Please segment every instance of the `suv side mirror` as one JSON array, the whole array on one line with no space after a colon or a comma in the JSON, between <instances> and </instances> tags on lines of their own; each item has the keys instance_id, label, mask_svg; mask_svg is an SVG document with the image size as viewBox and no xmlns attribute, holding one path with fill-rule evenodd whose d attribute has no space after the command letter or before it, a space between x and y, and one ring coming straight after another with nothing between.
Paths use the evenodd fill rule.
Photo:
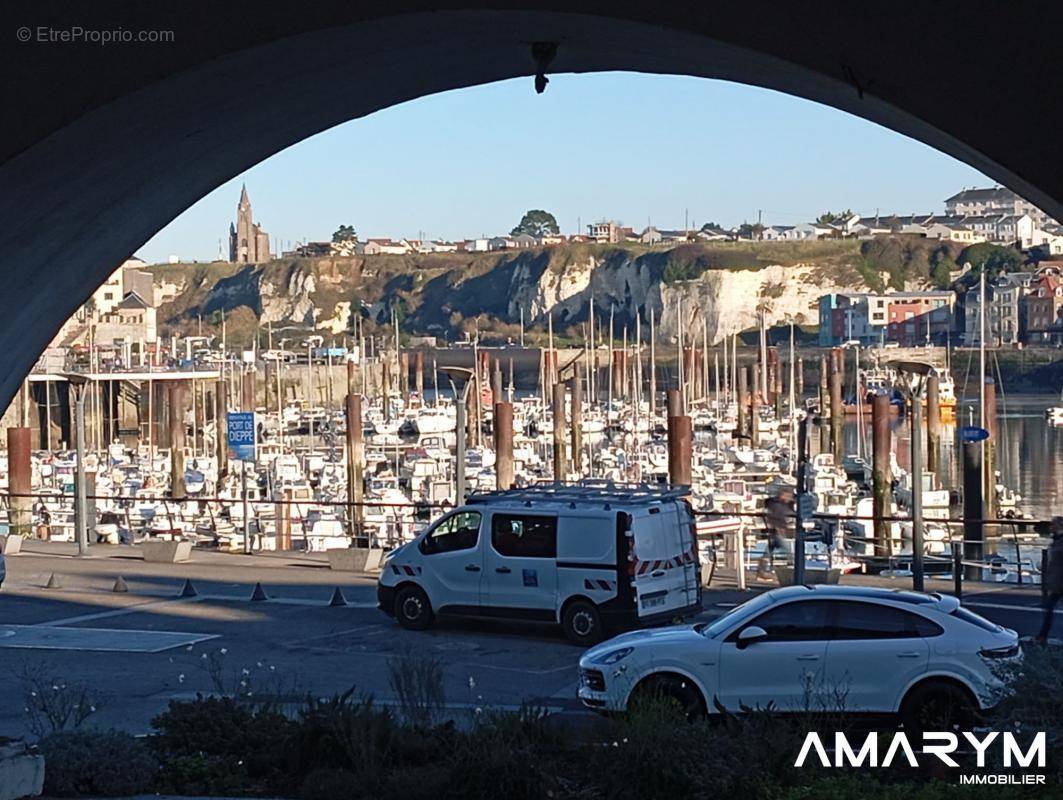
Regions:
<instances>
[{"instance_id":1,"label":"suv side mirror","mask_svg":"<svg viewBox=\"0 0 1063 800\"><path fill-rule=\"evenodd\" d=\"M745 628L739 633L736 645L738 649L743 649L756 642L767 638L767 633L763 628L753 625Z\"/></svg>"}]
</instances>

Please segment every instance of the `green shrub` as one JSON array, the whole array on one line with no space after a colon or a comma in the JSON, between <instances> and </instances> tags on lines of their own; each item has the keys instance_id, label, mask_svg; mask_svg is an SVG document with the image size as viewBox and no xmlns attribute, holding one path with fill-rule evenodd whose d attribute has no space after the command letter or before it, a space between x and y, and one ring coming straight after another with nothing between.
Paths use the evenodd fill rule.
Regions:
<instances>
[{"instance_id":1,"label":"green shrub","mask_svg":"<svg viewBox=\"0 0 1063 800\"><path fill-rule=\"evenodd\" d=\"M70 797L86 795L103 796L125 796L143 793L149 789L158 770L158 764L144 741L122 732L77 731L55 733L40 740L39 747L45 759L45 779L44 790L46 794L61 797Z\"/></svg>"},{"instance_id":2,"label":"green shrub","mask_svg":"<svg viewBox=\"0 0 1063 800\"><path fill-rule=\"evenodd\" d=\"M1022 661L1012 663L997 669L999 676L1009 687L1009 691L992 711L988 721L993 730L1011 730L1024 742L1023 734L1043 731L1046 735L1046 770L1049 782L1063 783L1063 760L1051 755L1063 752L1063 648L1031 645L1025 649Z\"/></svg>"},{"instance_id":3,"label":"green shrub","mask_svg":"<svg viewBox=\"0 0 1063 800\"><path fill-rule=\"evenodd\" d=\"M199 697L192 701L180 702L171 701L167 710L152 721L156 731L151 743L163 762L162 779L169 791L184 793L253 793L258 792L281 793L292 788L289 773L289 742L295 730L295 722L272 708L253 708L229 697Z\"/></svg>"},{"instance_id":4,"label":"green shrub","mask_svg":"<svg viewBox=\"0 0 1063 800\"><path fill-rule=\"evenodd\" d=\"M401 728L387 710L377 710L369 697L355 697L353 688L344 693L321 699L308 698L306 706L300 713L296 733L291 742L291 756L295 759L294 770L301 774L307 774L319 768L340 768L354 773L364 784L375 788L396 759L400 740L419 737L415 731Z\"/></svg>"}]
</instances>

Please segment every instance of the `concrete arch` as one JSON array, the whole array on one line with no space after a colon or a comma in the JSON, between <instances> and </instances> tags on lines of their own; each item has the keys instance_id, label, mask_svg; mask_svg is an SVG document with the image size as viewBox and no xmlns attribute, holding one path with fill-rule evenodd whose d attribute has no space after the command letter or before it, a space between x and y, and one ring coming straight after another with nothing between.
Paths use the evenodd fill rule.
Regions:
<instances>
[{"instance_id":1,"label":"concrete arch","mask_svg":"<svg viewBox=\"0 0 1063 800\"><path fill-rule=\"evenodd\" d=\"M756 2L667 7L646 0L543 2L524 0L509 10L465 9L415 0L365 0L352 4L326 0L307 7L192 0L165 17L158 8L105 1L93 6L100 27L173 30L174 45L64 45L35 41L13 47L4 89L12 124L0 131L0 252L6 257L7 287L0 295L0 398L9 399L38 354L61 324L120 261L208 191L283 148L337 124L418 96L533 73L532 42L558 42L551 73L623 70L718 78L767 87L834 106L907 134L973 165L1055 214L1063 217L1063 180L1050 119L1015 143L1015 125L1041 97L1056 97L1060 77L1047 68L1049 40L1040 59L1026 30L1054 29L1063 11L1001 27L998 6L978 3L900 4L813 10ZM25 7L26 24L74 25L62 3L50 1ZM956 114L989 102L993 113ZM955 36L958 21L965 22L965 36ZM1018 47L1027 48L1026 59L1013 57ZM535 99L529 79L529 108Z\"/></svg>"}]
</instances>

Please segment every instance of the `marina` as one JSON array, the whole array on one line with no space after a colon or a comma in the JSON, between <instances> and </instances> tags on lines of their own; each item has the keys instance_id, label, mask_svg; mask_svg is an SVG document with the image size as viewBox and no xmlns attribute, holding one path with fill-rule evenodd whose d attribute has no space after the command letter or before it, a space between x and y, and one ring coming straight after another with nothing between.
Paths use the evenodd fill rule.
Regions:
<instances>
[{"instance_id":1,"label":"marina","mask_svg":"<svg viewBox=\"0 0 1063 800\"><path fill-rule=\"evenodd\" d=\"M702 562L736 567L743 577L766 553L765 503L787 491L803 496L805 566L831 577L853 571L903 574L912 567L914 545L911 392L896 365L899 356L943 367L931 380L937 399L924 401L927 470L920 477L921 550L929 573L953 570L954 543L964 539L961 436L988 402L993 436L986 450L984 540L963 558L980 564L978 577L1001 582L1038 582L1041 540L1029 521L1049 516L1063 489L1057 458L1062 433L1050 398L1008 397L987 380L990 397L953 384L944 348L837 347L811 356L790 346L740 346L736 337L719 347L675 341L661 346L650 324L612 332L610 326L578 347L512 348L403 349L387 344L234 352L200 347L192 359L193 343L172 340L169 349L125 370L88 358L95 371L42 370L31 375L15 405L22 419L36 425L12 428L0 467L0 489L7 490L0 525L23 536L85 545L175 542L226 552L366 550L371 566L471 493L550 482L598 481L612 484L689 485ZM226 428L248 411L250 457L235 458ZM78 438L84 453L85 531L78 527ZM85 414L82 437L76 436L78 415ZM803 462L805 490L796 491ZM772 557L790 564L792 553Z\"/></svg>"}]
</instances>

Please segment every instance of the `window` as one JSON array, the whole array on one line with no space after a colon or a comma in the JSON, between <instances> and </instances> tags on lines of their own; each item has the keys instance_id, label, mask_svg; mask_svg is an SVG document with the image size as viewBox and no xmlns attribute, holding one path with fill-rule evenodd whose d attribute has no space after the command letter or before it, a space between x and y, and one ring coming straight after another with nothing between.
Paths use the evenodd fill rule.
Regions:
<instances>
[{"instance_id":1,"label":"window","mask_svg":"<svg viewBox=\"0 0 1063 800\"><path fill-rule=\"evenodd\" d=\"M943 631L938 625L922 616L889 606L862 602L843 601L837 604L835 621L833 625L832 638L836 640L857 640L929 637L940 635Z\"/></svg>"},{"instance_id":2,"label":"window","mask_svg":"<svg viewBox=\"0 0 1063 800\"><path fill-rule=\"evenodd\" d=\"M557 549L557 518L552 516L512 515L514 514L495 514L492 519L492 546L500 555L512 557L537 558L555 558Z\"/></svg>"},{"instance_id":3,"label":"window","mask_svg":"<svg viewBox=\"0 0 1063 800\"><path fill-rule=\"evenodd\" d=\"M768 634L767 641L799 641L822 640L827 638L827 623L831 605L823 601L795 601L769 610L754 620L750 624L764 629Z\"/></svg>"},{"instance_id":4,"label":"window","mask_svg":"<svg viewBox=\"0 0 1063 800\"><path fill-rule=\"evenodd\" d=\"M471 549L477 545L481 518L480 512L460 512L445 519L421 542L421 552L427 555Z\"/></svg>"}]
</instances>

